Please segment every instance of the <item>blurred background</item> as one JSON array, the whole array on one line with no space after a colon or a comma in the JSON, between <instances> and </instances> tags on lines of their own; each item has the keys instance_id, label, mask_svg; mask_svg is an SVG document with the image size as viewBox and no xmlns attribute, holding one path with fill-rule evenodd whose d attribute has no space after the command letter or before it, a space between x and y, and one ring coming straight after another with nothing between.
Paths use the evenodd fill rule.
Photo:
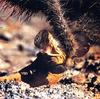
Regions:
<instances>
[{"instance_id":1,"label":"blurred background","mask_svg":"<svg viewBox=\"0 0 100 99\"><path fill-rule=\"evenodd\" d=\"M21 22L20 20L16 20L16 18L14 17L9 17L9 19L6 12L6 14L2 12L0 12L0 71L4 71L9 72L9 73L14 72L19 70L28 64L30 64L30 61L35 59L36 54L38 51L39 50L35 48L34 43L34 38L39 31L43 29L50 29L49 23L46 21L46 17L44 15L40 14L33 16L31 20L27 22Z\"/></svg>"}]
</instances>

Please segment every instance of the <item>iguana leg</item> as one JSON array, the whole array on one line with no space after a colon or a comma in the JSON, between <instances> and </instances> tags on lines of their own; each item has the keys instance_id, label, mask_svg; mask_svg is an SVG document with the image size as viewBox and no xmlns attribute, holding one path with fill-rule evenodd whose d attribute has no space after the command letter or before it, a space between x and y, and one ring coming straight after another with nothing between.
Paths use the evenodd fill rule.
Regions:
<instances>
[{"instance_id":1,"label":"iguana leg","mask_svg":"<svg viewBox=\"0 0 100 99\"><path fill-rule=\"evenodd\" d=\"M17 81L21 81L21 74L19 73L13 73L15 74L11 74L6 76L0 77L0 81L2 82L3 81L11 81L12 79L12 81L16 80Z\"/></svg>"},{"instance_id":2,"label":"iguana leg","mask_svg":"<svg viewBox=\"0 0 100 99\"><path fill-rule=\"evenodd\" d=\"M37 77L35 76L35 78L33 77L33 80L31 79L31 81L30 82L28 82L29 85L31 85L31 86L37 86L37 85L35 85L36 83L40 83L37 81L38 78L40 80L41 79L44 79L40 81L41 83L40 84L38 84L38 86L42 85L42 82L45 82L45 80L47 80L47 83L43 83L43 84L46 84L47 85L48 84L49 85L55 84L61 80L63 76L63 73L60 73L60 74L48 73L48 75L47 76L45 76L45 79L44 76L43 77L41 76L41 77ZM4 82L4 81L23 81L22 76L20 73L15 73L7 76L0 77L0 82ZM24 81L25 82L27 83L26 81ZM26 79L27 79L27 76ZM38 74L37 75L38 76ZM35 83L35 82L37 82ZM42 77L42 78L41 78ZM36 80L36 81L35 80ZM35 82L34 82L35 81Z\"/></svg>"},{"instance_id":3,"label":"iguana leg","mask_svg":"<svg viewBox=\"0 0 100 99\"><path fill-rule=\"evenodd\" d=\"M55 84L60 81L63 77L63 73L57 74L49 73L47 77L48 83L50 85Z\"/></svg>"}]
</instances>

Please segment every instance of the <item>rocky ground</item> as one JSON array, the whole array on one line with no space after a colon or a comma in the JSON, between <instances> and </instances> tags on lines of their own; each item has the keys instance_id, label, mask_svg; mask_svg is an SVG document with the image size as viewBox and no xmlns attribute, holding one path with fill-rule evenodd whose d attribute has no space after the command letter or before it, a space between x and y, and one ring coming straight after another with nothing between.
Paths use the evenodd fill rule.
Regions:
<instances>
[{"instance_id":1,"label":"rocky ground","mask_svg":"<svg viewBox=\"0 0 100 99\"><path fill-rule=\"evenodd\" d=\"M43 86L32 88L31 88L26 84L22 82L18 83L14 82L10 82L8 83L0 83L0 99L4 99L2 98L7 99L92 99L93 97L93 93L91 92L86 91L85 87L81 86L77 86L77 84L69 84L63 85L65 84L59 84L48 86Z\"/></svg>"},{"instance_id":2,"label":"rocky ground","mask_svg":"<svg viewBox=\"0 0 100 99\"><path fill-rule=\"evenodd\" d=\"M72 69L66 71L64 75L64 77L58 84L54 85L46 85L38 87L33 88L31 87L27 84L23 82L9 81L11 82L0 82L0 99L100 99L100 60L95 60L92 56L90 57L80 63L82 65L77 65L77 66L72 68ZM33 41L34 37L38 31L38 30L35 26L34 28L29 25L25 24L21 25L20 23L16 22L14 23L10 21L6 22L6 23L2 21L0 24L0 68L1 76L6 74L7 73L11 73L19 70L25 66L30 63L30 61L35 59L35 56L37 49L34 48L34 46ZM85 65L83 66L82 64L84 63ZM33 22L34 24L34 19Z\"/></svg>"}]
</instances>

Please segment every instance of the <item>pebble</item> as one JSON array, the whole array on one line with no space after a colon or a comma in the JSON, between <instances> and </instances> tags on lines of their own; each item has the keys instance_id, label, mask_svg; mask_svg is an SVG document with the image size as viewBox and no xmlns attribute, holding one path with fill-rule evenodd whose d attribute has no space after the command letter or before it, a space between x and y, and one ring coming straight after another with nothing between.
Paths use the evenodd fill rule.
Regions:
<instances>
[{"instance_id":1,"label":"pebble","mask_svg":"<svg viewBox=\"0 0 100 99\"><path fill-rule=\"evenodd\" d=\"M42 86L33 88L31 87L25 83L21 82L16 83L13 81L9 82L1 82L0 85L0 99L1 99L1 97L5 99L92 99L93 95L93 94L89 92L85 92L84 89L84 87L80 85L80 87L77 86L77 84L73 84L75 83L71 84L67 85L68 84L64 85L59 83L59 84L49 86L47 85ZM21 87L23 86L24 88Z\"/></svg>"},{"instance_id":2,"label":"pebble","mask_svg":"<svg viewBox=\"0 0 100 99\"><path fill-rule=\"evenodd\" d=\"M1 59L0 60L0 70L8 69L10 66L10 64L5 62Z\"/></svg>"}]
</instances>

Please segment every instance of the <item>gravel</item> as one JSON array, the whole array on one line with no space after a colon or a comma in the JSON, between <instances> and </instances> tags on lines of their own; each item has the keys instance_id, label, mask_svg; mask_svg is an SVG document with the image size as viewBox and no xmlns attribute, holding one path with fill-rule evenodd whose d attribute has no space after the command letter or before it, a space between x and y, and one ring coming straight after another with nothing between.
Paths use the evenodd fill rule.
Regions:
<instances>
[{"instance_id":1,"label":"gravel","mask_svg":"<svg viewBox=\"0 0 100 99\"><path fill-rule=\"evenodd\" d=\"M10 82L1 82L0 85L0 99L92 99L93 97L93 93L91 92L89 92L85 90L85 86L74 84L76 83L68 84L64 85L64 84L59 83L55 85L46 85L38 87L33 88L31 87L27 84L23 82L18 82L12 81Z\"/></svg>"}]
</instances>

